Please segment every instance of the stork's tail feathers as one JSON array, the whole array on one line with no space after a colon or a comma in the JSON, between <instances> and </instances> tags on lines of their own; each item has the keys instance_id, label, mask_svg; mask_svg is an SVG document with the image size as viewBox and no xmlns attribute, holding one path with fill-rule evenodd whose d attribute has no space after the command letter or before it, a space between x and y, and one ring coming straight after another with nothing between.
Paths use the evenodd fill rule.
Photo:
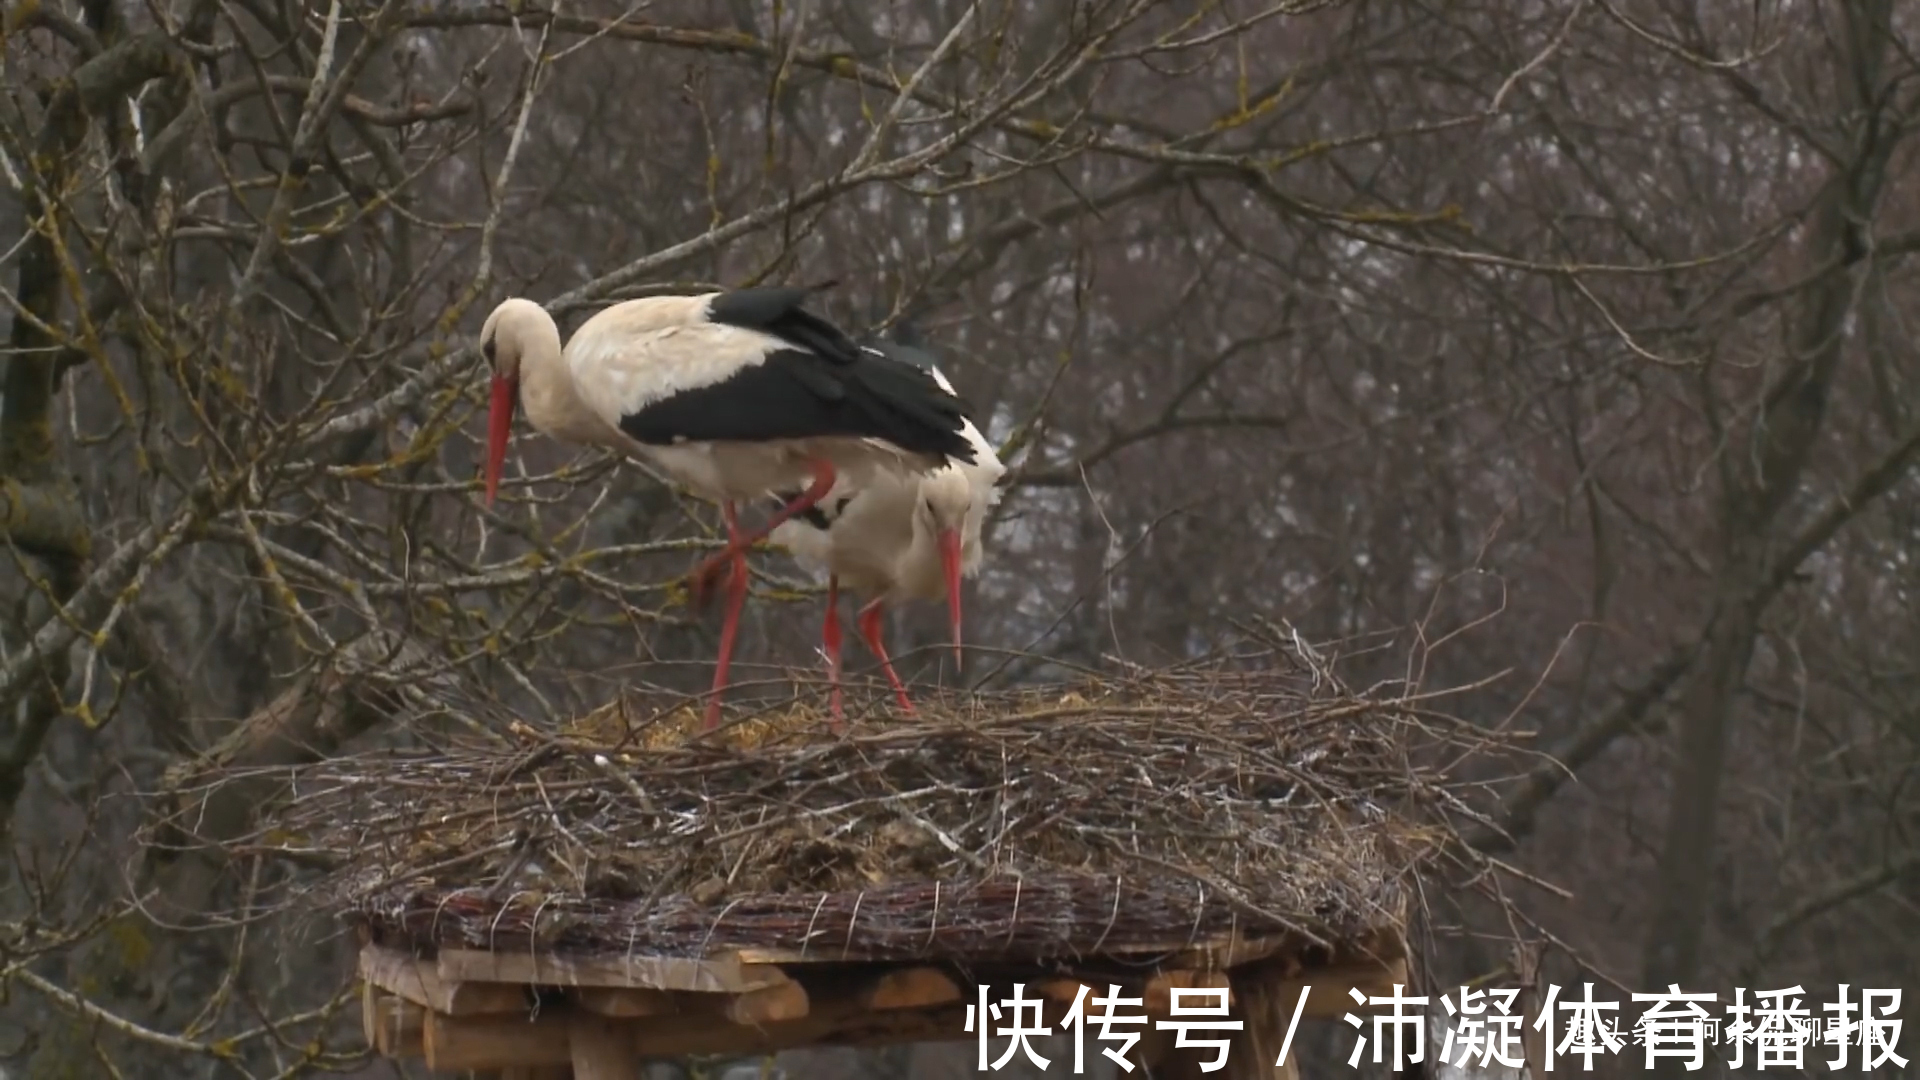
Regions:
<instances>
[{"instance_id":1,"label":"stork's tail feathers","mask_svg":"<svg viewBox=\"0 0 1920 1080\"><path fill-rule=\"evenodd\" d=\"M964 401L942 387L926 370L898 360L864 355L857 378L862 389L888 404L888 411L901 420L898 432L886 432L886 437L910 453L932 455L970 463L975 460L973 447L964 434L967 421Z\"/></svg>"}]
</instances>

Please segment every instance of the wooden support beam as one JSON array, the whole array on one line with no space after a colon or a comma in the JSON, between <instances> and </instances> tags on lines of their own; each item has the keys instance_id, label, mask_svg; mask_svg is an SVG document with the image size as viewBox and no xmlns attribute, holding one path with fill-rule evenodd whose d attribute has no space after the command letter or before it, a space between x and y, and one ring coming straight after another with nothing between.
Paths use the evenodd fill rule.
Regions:
<instances>
[{"instance_id":1,"label":"wooden support beam","mask_svg":"<svg viewBox=\"0 0 1920 1080\"><path fill-rule=\"evenodd\" d=\"M809 995L799 982L789 981L784 983L734 996L727 1002L726 1015L734 1024L757 1026L771 1022L796 1020L807 1015L810 1007Z\"/></svg>"},{"instance_id":2,"label":"wooden support beam","mask_svg":"<svg viewBox=\"0 0 1920 1080\"><path fill-rule=\"evenodd\" d=\"M1162 1017L1169 1015L1172 1002L1172 989L1223 989L1227 991L1228 1005L1233 1005L1233 991L1226 972L1217 971L1163 971L1150 976L1143 989L1144 1011L1151 1016ZM1182 994L1184 1003L1204 1005L1217 999L1217 995L1202 996L1195 1000L1195 995Z\"/></svg>"},{"instance_id":3,"label":"wooden support beam","mask_svg":"<svg viewBox=\"0 0 1920 1080\"><path fill-rule=\"evenodd\" d=\"M1082 986L1086 987L1089 1003L1093 996L1104 991L1098 990L1091 984L1078 979L1068 978L1054 978L1028 984L1028 988L1043 998L1070 1007L1080 993Z\"/></svg>"},{"instance_id":4,"label":"wooden support beam","mask_svg":"<svg viewBox=\"0 0 1920 1080\"><path fill-rule=\"evenodd\" d=\"M418 1005L391 994L371 983L363 981L361 985L363 1030L369 1046L377 1053L390 1058L419 1056L424 1052L422 1045L425 1009Z\"/></svg>"},{"instance_id":5,"label":"wooden support beam","mask_svg":"<svg viewBox=\"0 0 1920 1080\"><path fill-rule=\"evenodd\" d=\"M743 962L740 954L706 958L531 955L445 948L433 962L372 946L362 950L362 1021L370 1043L386 1057L423 1056L434 1070L518 1070L500 1080L631 1079L638 1071L626 1058L715 1053L748 1054L819 1045L881 1045L900 1042L964 1040L965 988L941 966L902 964L872 969L811 968L805 986L777 965ZM1125 982L1123 993L1141 996L1149 1016L1167 1018L1176 989L1225 989L1231 1013L1247 1026L1234 1040L1224 1080L1299 1080L1295 1063L1274 1061L1303 988L1309 994L1303 1018L1324 1019L1371 1011L1351 1000L1349 989L1384 998L1406 980L1410 961L1405 955L1384 963L1362 951L1331 967L1302 971L1298 954L1281 950L1234 968L1144 968L1136 975L1111 976L1112 966L1096 959L1087 971L1012 967L995 975L995 982L1024 978L1055 1025L1083 985L1096 997L1112 982ZM1153 1061L1154 1076L1193 1076L1212 1052L1172 1047L1172 1035L1148 1029L1132 1058L1140 1065ZM530 1008L533 987L565 988L567 999ZM1399 938L1383 936L1368 946L1391 952Z\"/></svg>"},{"instance_id":6,"label":"wooden support beam","mask_svg":"<svg viewBox=\"0 0 1920 1080\"><path fill-rule=\"evenodd\" d=\"M571 1009L543 1008L536 1017L453 1017L431 1012L425 1013L424 1054L428 1068L442 1071L500 1069L522 1066L549 1066L570 1064L572 1060L569 1024Z\"/></svg>"},{"instance_id":7,"label":"wooden support beam","mask_svg":"<svg viewBox=\"0 0 1920 1080\"><path fill-rule=\"evenodd\" d=\"M575 987L569 993L569 997L584 1010L603 1016L621 1018L667 1015L676 1013L679 1009L672 993L660 990L598 987Z\"/></svg>"},{"instance_id":8,"label":"wooden support beam","mask_svg":"<svg viewBox=\"0 0 1920 1080\"><path fill-rule=\"evenodd\" d=\"M755 1026L735 1024L723 1014L683 1014L675 1017L645 1018L632 1021L636 1048L642 1056L651 1058L720 1053L744 1055L821 1045L874 1046L926 1041L963 1041L972 1037L964 1031L965 1004L953 1003L920 1009L870 1010L855 996L814 1004L806 1015L794 1020L774 1021Z\"/></svg>"},{"instance_id":9,"label":"wooden support beam","mask_svg":"<svg viewBox=\"0 0 1920 1080\"><path fill-rule=\"evenodd\" d=\"M875 963L900 962L898 958L891 958L870 953L829 948L816 949L740 948L709 959L729 959L745 965L775 964L779 965L829 963Z\"/></svg>"},{"instance_id":10,"label":"wooden support beam","mask_svg":"<svg viewBox=\"0 0 1920 1080\"><path fill-rule=\"evenodd\" d=\"M644 956L613 956L574 957L549 954L497 953L477 950L441 949L436 966L440 979L451 982L469 981L550 986L626 987L713 993L743 993L789 982L788 976L776 966L742 963L732 956L700 960L696 959Z\"/></svg>"},{"instance_id":11,"label":"wooden support beam","mask_svg":"<svg viewBox=\"0 0 1920 1080\"><path fill-rule=\"evenodd\" d=\"M482 982L450 982L440 976L435 961L412 956L398 950L367 944L360 952L359 967L362 978L388 992L429 1009L449 1015L470 1015L527 1011L531 1005L525 986Z\"/></svg>"},{"instance_id":12,"label":"wooden support beam","mask_svg":"<svg viewBox=\"0 0 1920 1080\"><path fill-rule=\"evenodd\" d=\"M865 992L864 999L867 1008L875 1010L918 1008L962 1000L961 990L945 972L933 967L914 967L887 972L879 977Z\"/></svg>"},{"instance_id":13,"label":"wooden support beam","mask_svg":"<svg viewBox=\"0 0 1920 1080\"><path fill-rule=\"evenodd\" d=\"M589 1014L577 1013L571 1017L569 1032L573 1080L638 1080L641 1064L630 1029L613 1020Z\"/></svg>"},{"instance_id":14,"label":"wooden support beam","mask_svg":"<svg viewBox=\"0 0 1920 1080\"><path fill-rule=\"evenodd\" d=\"M1403 985L1407 982L1407 962L1404 957L1385 965L1357 965L1321 969L1277 983L1274 992L1287 1003L1286 1007L1290 1012L1303 987L1311 987L1304 1017L1316 1019L1337 1019L1350 1012L1361 1015L1381 1010L1356 1004L1349 993L1350 987L1370 996L1390 997L1396 983Z\"/></svg>"},{"instance_id":15,"label":"wooden support beam","mask_svg":"<svg viewBox=\"0 0 1920 1080\"><path fill-rule=\"evenodd\" d=\"M1296 950L1302 942L1288 934L1252 937L1235 932L1213 940L1183 947L1161 961L1161 966L1166 969L1221 970L1267 959L1283 952Z\"/></svg>"}]
</instances>

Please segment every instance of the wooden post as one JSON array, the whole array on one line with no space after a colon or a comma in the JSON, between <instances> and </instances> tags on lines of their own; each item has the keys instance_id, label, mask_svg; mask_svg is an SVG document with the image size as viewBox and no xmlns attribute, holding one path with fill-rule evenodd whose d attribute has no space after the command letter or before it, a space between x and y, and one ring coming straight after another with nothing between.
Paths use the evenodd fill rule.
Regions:
<instances>
[{"instance_id":1,"label":"wooden post","mask_svg":"<svg viewBox=\"0 0 1920 1080\"><path fill-rule=\"evenodd\" d=\"M413 1003L386 993L369 983L362 983L362 1009L363 1029L370 1047L385 1057L417 1056L421 1053L425 1010Z\"/></svg>"},{"instance_id":2,"label":"wooden post","mask_svg":"<svg viewBox=\"0 0 1920 1080\"><path fill-rule=\"evenodd\" d=\"M573 1080L639 1080L641 1063L631 1032L604 1017L582 1013L571 1018L570 1037Z\"/></svg>"},{"instance_id":3,"label":"wooden post","mask_svg":"<svg viewBox=\"0 0 1920 1080\"><path fill-rule=\"evenodd\" d=\"M1230 1048L1224 1075L1229 1080L1298 1080L1297 1052L1289 1045L1285 1062L1280 1060L1299 991L1290 996L1281 992L1284 983L1256 977L1237 983L1235 989L1237 1000L1233 1015L1244 1022Z\"/></svg>"}]
</instances>

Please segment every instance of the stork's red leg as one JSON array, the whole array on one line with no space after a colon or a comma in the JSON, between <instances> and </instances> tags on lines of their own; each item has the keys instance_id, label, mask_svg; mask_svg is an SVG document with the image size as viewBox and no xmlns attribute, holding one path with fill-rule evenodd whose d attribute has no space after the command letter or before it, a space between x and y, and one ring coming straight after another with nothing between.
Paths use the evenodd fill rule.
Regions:
<instances>
[{"instance_id":1,"label":"stork's red leg","mask_svg":"<svg viewBox=\"0 0 1920 1080\"><path fill-rule=\"evenodd\" d=\"M720 570L725 567L738 576L747 573L744 555L746 545L737 543L740 536L735 505L732 501L724 501L721 506L728 537L728 546L720 553L696 567L689 581L690 600L695 609L704 607Z\"/></svg>"},{"instance_id":2,"label":"stork's red leg","mask_svg":"<svg viewBox=\"0 0 1920 1080\"><path fill-rule=\"evenodd\" d=\"M732 574L731 581L744 591L750 581L750 573L743 547L736 550L730 563ZM730 501L722 506L723 520L727 528L731 549L739 534L736 506Z\"/></svg>"},{"instance_id":3,"label":"stork's red leg","mask_svg":"<svg viewBox=\"0 0 1920 1080\"><path fill-rule=\"evenodd\" d=\"M730 525L729 543L726 549L697 565L691 573L690 593L695 606L702 604L713 579L725 563L732 559L744 560L744 552L767 535L780 524L812 507L827 495L837 478L836 470L831 463L823 459L817 459L808 463L815 480L807 490L750 533L741 535Z\"/></svg>"},{"instance_id":4,"label":"stork's red leg","mask_svg":"<svg viewBox=\"0 0 1920 1080\"><path fill-rule=\"evenodd\" d=\"M881 627L883 604L882 599L876 599L862 608L858 616L858 628L868 647L881 662L884 672L896 695L897 700L903 712L913 716L915 710L904 686L893 667L882 640Z\"/></svg>"},{"instance_id":5,"label":"stork's red leg","mask_svg":"<svg viewBox=\"0 0 1920 1080\"><path fill-rule=\"evenodd\" d=\"M736 555L732 562L734 571L728 582L728 598L722 626L720 645L713 685L706 711L703 729L709 731L717 728L721 714L721 698L728 684L728 674L738 629L738 625L749 583L748 569L743 555ZM731 537L738 530L732 503L723 505L723 514Z\"/></svg>"},{"instance_id":6,"label":"stork's red leg","mask_svg":"<svg viewBox=\"0 0 1920 1080\"><path fill-rule=\"evenodd\" d=\"M837 575L829 575L827 603L822 642L828 664L830 684L830 729L837 734L844 729L841 678L842 661L841 656L842 637L838 616Z\"/></svg>"}]
</instances>

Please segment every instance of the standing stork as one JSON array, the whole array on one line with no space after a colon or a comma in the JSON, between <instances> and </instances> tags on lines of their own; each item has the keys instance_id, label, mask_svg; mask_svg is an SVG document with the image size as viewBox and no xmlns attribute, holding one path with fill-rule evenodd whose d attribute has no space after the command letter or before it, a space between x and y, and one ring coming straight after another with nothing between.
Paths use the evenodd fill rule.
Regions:
<instances>
[{"instance_id":1,"label":"standing stork","mask_svg":"<svg viewBox=\"0 0 1920 1080\"><path fill-rule=\"evenodd\" d=\"M698 494L721 503L729 539L725 550L694 567L689 584L697 606L723 568L730 569L728 600L705 729L716 728L747 584L746 550L783 522L814 507L838 482L867 483L880 475L923 473L975 458L962 403L939 380L917 366L856 346L841 330L802 307L811 288L754 288L709 294L636 299L615 304L587 319L562 349L558 327L543 307L522 298L506 299L487 318L479 340L494 373L485 481L487 503L495 498L516 404L523 405L534 428L558 440L607 447L648 461ZM755 531L742 532L734 506L798 484L810 484Z\"/></svg>"},{"instance_id":2,"label":"standing stork","mask_svg":"<svg viewBox=\"0 0 1920 1080\"><path fill-rule=\"evenodd\" d=\"M776 526L770 542L788 549L802 565L828 576L828 594L821 641L829 664L832 727L842 728L841 657L838 594L843 579L852 591L872 596L857 615L857 630L880 662L902 710L911 715L914 707L885 649L881 629L884 606L913 599L947 598L956 665L961 658L961 579L976 572L982 560L982 528L987 513L998 501L1006 469L970 418L964 421L963 433L973 454L929 473L878 472L863 484L850 478L840 480L822 501ZM910 362L924 370L950 395L953 388L930 357L902 332L895 343L875 343L881 355Z\"/></svg>"}]
</instances>

